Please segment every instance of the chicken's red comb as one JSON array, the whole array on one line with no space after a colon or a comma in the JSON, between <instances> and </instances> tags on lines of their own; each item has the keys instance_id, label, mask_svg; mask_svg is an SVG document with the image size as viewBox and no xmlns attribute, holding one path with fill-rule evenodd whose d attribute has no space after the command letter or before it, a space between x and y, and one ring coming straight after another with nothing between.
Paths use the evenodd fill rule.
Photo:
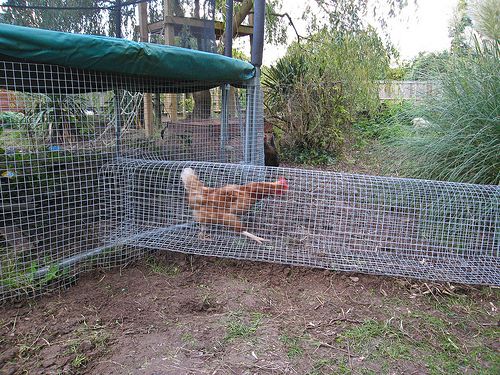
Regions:
<instances>
[{"instance_id":1,"label":"chicken's red comb","mask_svg":"<svg viewBox=\"0 0 500 375\"><path fill-rule=\"evenodd\" d=\"M278 182L281 186L284 191L288 190L289 186L287 181L285 177L279 177Z\"/></svg>"}]
</instances>

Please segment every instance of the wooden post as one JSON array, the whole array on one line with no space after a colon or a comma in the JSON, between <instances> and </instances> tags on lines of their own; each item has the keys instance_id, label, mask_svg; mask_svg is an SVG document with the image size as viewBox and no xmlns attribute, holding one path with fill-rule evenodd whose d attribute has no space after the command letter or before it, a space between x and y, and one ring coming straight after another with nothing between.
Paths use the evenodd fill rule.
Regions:
<instances>
[{"instance_id":1,"label":"wooden post","mask_svg":"<svg viewBox=\"0 0 500 375\"><path fill-rule=\"evenodd\" d=\"M144 103L144 123L145 133L147 137L152 136L153 132L153 118L152 97L152 93L144 93L143 101ZM148 31L147 2L142 3L138 4L139 10L139 17L140 39L141 42L148 42Z\"/></svg>"},{"instance_id":2,"label":"wooden post","mask_svg":"<svg viewBox=\"0 0 500 375\"><path fill-rule=\"evenodd\" d=\"M249 22L249 27L250 25L253 29L254 21L254 14L252 13L253 14L249 14L248 18ZM254 34L250 35L250 48L252 52L253 40L253 35Z\"/></svg>"},{"instance_id":3,"label":"wooden post","mask_svg":"<svg viewBox=\"0 0 500 375\"><path fill-rule=\"evenodd\" d=\"M170 16L171 18L174 14L174 0L164 0L164 21L165 19L164 35L165 45L175 45L175 40L174 25L169 23L168 22ZM166 109L170 116L170 121L177 121L177 94L166 94Z\"/></svg>"}]
</instances>

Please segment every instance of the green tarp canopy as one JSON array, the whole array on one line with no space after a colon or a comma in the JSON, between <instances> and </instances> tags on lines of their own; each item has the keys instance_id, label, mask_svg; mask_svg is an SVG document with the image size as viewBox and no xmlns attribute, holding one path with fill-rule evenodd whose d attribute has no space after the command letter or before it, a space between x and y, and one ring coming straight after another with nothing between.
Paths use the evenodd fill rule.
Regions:
<instances>
[{"instance_id":1,"label":"green tarp canopy","mask_svg":"<svg viewBox=\"0 0 500 375\"><path fill-rule=\"evenodd\" d=\"M120 88L115 85L128 85L140 91L163 92L189 91L214 87L222 83L242 84L254 77L255 69L250 63L220 55L170 46L147 43L143 43L108 37L66 33L4 24L0 24L0 60L10 62L1 66L5 71L0 77L0 85L4 88L15 85L17 90L43 92L53 92L59 90L78 92ZM92 72L98 72L114 78L103 80L102 76L91 84L86 85L78 81L91 81ZM60 82L58 86L53 80L56 76ZM45 65L22 64L27 62Z\"/></svg>"}]
</instances>

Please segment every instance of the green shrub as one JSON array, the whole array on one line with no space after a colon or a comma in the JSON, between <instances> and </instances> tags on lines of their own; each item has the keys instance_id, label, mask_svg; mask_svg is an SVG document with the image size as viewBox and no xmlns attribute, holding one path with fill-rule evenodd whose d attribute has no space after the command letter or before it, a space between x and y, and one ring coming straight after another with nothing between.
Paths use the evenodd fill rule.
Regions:
<instances>
[{"instance_id":1,"label":"green shrub","mask_svg":"<svg viewBox=\"0 0 500 375\"><path fill-rule=\"evenodd\" d=\"M324 164L329 162L341 154L344 142L351 132L351 123L361 114L371 115L379 106L377 80L385 76L388 65L388 52L378 36L373 30L361 31L351 34L345 34L323 30L314 35L304 44L293 44L289 49L286 56L279 60L273 67L263 70L264 103L267 111L279 130L279 147L284 158L297 162L305 160L310 164Z\"/></svg>"},{"instance_id":2,"label":"green shrub","mask_svg":"<svg viewBox=\"0 0 500 375\"><path fill-rule=\"evenodd\" d=\"M485 184L500 184L500 178L500 107L500 61L496 48L477 53L451 59L446 71L434 77L440 89L420 105L407 112L407 117L420 117L428 120L428 126L416 130L396 143L403 159L403 168L408 176L421 178Z\"/></svg>"},{"instance_id":3,"label":"green shrub","mask_svg":"<svg viewBox=\"0 0 500 375\"><path fill-rule=\"evenodd\" d=\"M413 106L409 101L399 101L397 102L388 102L382 103L378 111L369 117L360 118L353 124L353 128L356 132L356 138L363 143L363 141L375 140L386 141L397 139L409 134L411 127L412 118L410 114Z\"/></svg>"},{"instance_id":4,"label":"green shrub","mask_svg":"<svg viewBox=\"0 0 500 375\"><path fill-rule=\"evenodd\" d=\"M23 120L24 119L24 115L22 113L6 111L7 112L0 112L0 128L3 127L9 127L13 128L18 127Z\"/></svg>"}]
</instances>

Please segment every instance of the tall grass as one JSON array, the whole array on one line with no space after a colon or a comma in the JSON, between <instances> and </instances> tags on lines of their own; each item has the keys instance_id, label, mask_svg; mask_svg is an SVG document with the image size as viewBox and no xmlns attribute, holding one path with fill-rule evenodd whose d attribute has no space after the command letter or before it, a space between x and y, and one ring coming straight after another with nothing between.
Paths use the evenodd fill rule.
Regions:
<instances>
[{"instance_id":1,"label":"tall grass","mask_svg":"<svg viewBox=\"0 0 500 375\"><path fill-rule=\"evenodd\" d=\"M486 184L500 184L500 62L499 55L490 51L482 51L478 49L476 53L463 57L450 58L446 71L432 77L438 84L439 89L419 105L410 110L413 117L422 117L429 122L425 128L414 129L410 135L396 142L402 158L403 170L407 176L429 179Z\"/></svg>"}]
</instances>

